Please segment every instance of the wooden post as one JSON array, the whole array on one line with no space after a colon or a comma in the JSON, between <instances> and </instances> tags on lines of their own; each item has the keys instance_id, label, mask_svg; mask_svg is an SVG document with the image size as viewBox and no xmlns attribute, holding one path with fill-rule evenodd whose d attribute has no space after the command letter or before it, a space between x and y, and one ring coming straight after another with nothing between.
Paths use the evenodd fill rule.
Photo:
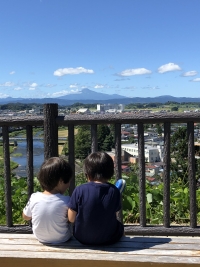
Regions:
<instances>
[{"instance_id":1,"label":"wooden post","mask_svg":"<svg viewBox=\"0 0 200 267\"><path fill-rule=\"evenodd\" d=\"M5 193L5 199L6 217L6 223L8 227L11 227L13 225L12 220L12 206L11 187L11 177L10 164L10 160L9 141L9 133L7 125L2 127L3 142L4 160L4 175Z\"/></svg>"},{"instance_id":2,"label":"wooden post","mask_svg":"<svg viewBox=\"0 0 200 267\"><path fill-rule=\"evenodd\" d=\"M55 157L58 156L58 126L56 122L56 118L58 117L58 104L45 104L44 107L44 158L45 160L51 157Z\"/></svg>"}]
</instances>

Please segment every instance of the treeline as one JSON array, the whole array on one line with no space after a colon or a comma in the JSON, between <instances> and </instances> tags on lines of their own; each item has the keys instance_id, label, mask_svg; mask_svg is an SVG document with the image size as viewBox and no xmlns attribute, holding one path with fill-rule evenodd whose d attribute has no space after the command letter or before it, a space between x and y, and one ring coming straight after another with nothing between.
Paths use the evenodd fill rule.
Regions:
<instances>
[{"instance_id":1,"label":"treeline","mask_svg":"<svg viewBox=\"0 0 200 267\"><path fill-rule=\"evenodd\" d=\"M76 159L83 159L87 157L91 152L91 127L88 125L84 125L82 126L78 126L78 131L76 135L75 136L75 151ZM98 151L111 151L113 146L114 146L114 127L113 125L107 126L109 125L99 125L98 124L97 129ZM63 148L62 154L68 155L68 142L66 142Z\"/></svg>"},{"instance_id":2,"label":"treeline","mask_svg":"<svg viewBox=\"0 0 200 267\"><path fill-rule=\"evenodd\" d=\"M163 106L163 104L159 103L145 103L147 104L143 103L132 103L127 105L126 104L125 109L138 109L153 108L160 108L158 107Z\"/></svg>"},{"instance_id":3,"label":"treeline","mask_svg":"<svg viewBox=\"0 0 200 267\"><path fill-rule=\"evenodd\" d=\"M125 105L125 109L138 109L157 108L165 108L165 106L168 108L172 109L173 107L174 111L177 111L179 107L189 107L193 106L200 107L200 103L198 102L182 102L182 103L171 101L169 101L165 103L158 103L160 102L152 103L131 103L127 105ZM16 102L18 103L12 103L4 104L0 105L0 110L20 111L23 110L30 109L43 108L43 104L35 103L31 103L27 104ZM69 109L67 110L83 108L95 109L97 108L97 103L91 104L86 104L79 102L77 102L71 105L59 105L59 109Z\"/></svg>"},{"instance_id":4,"label":"treeline","mask_svg":"<svg viewBox=\"0 0 200 267\"><path fill-rule=\"evenodd\" d=\"M96 109L97 108L97 104L85 104L78 102L73 104L67 107L70 108L85 108Z\"/></svg>"},{"instance_id":5,"label":"treeline","mask_svg":"<svg viewBox=\"0 0 200 267\"><path fill-rule=\"evenodd\" d=\"M28 109L44 107L43 106L42 104L31 103L29 104L17 103L10 103L6 104L0 105L0 110L4 110L19 111Z\"/></svg>"},{"instance_id":6,"label":"treeline","mask_svg":"<svg viewBox=\"0 0 200 267\"><path fill-rule=\"evenodd\" d=\"M26 104L22 103L7 103L9 104L4 104L0 105L0 110L20 111L23 110L32 109L41 108L41 109L43 108L43 104L33 103ZM70 110L71 109L87 108L96 109L97 105L98 104L83 104L78 102L71 105L65 106L61 105L61 107L59 104L59 109L64 109L66 108Z\"/></svg>"},{"instance_id":7,"label":"treeline","mask_svg":"<svg viewBox=\"0 0 200 267\"><path fill-rule=\"evenodd\" d=\"M174 110L175 111L177 111L179 107L183 107L183 106L187 108L193 106L200 107L200 103L198 102L181 102L181 103L173 101L169 101L165 103L157 103L159 102L153 103L131 103L125 106L125 109L139 109L156 108L165 108L165 106L171 109L172 107L173 109L175 105L176 106Z\"/></svg>"}]
</instances>

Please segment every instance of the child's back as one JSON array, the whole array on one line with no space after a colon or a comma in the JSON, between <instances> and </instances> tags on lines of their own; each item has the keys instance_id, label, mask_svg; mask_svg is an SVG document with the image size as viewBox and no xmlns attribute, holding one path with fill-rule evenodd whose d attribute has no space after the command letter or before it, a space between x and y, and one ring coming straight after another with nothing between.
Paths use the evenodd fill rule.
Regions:
<instances>
[{"instance_id":1,"label":"child's back","mask_svg":"<svg viewBox=\"0 0 200 267\"><path fill-rule=\"evenodd\" d=\"M84 170L88 178L89 182L79 186L75 189L70 199L68 215L71 222L75 220L74 231L74 235L81 243L89 245L111 244L118 241L124 233L124 226L116 219L116 213L121 209L120 192L116 187L108 182L108 181L112 176L114 172L114 166L112 158L108 154L97 152L98 153L93 153L87 157L84 163Z\"/></svg>"},{"instance_id":2,"label":"child's back","mask_svg":"<svg viewBox=\"0 0 200 267\"><path fill-rule=\"evenodd\" d=\"M70 198L69 196L65 196L63 195L69 186L70 181L72 174L72 170L70 166L64 159L57 157L53 157L44 162L41 167L38 175L38 179L44 192L37 192L32 194L26 206L23 210L23 218L26 220L32 220L32 225L33 233L38 240L43 243L58 243L67 241L72 235L71 231L71 227L67 220L67 215L68 205Z\"/></svg>"},{"instance_id":3,"label":"child's back","mask_svg":"<svg viewBox=\"0 0 200 267\"><path fill-rule=\"evenodd\" d=\"M28 217L32 217L32 229L35 236L40 242L45 243L58 243L67 241L71 236L71 232L68 225L66 216L67 212L67 206L69 202L70 198L69 196L65 196L61 194L54 194L48 195L40 192L32 193L30 200L22 212Z\"/></svg>"}]
</instances>

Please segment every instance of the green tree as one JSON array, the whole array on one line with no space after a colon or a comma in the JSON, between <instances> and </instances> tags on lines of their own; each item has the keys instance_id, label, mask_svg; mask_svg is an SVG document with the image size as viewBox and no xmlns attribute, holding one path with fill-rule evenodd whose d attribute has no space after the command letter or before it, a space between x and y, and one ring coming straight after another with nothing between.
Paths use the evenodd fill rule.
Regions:
<instances>
[{"instance_id":1,"label":"green tree","mask_svg":"<svg viewBox=\"0 0 200 267\"><path fill-rule=\"evenodd\" d=\"M188 155L188 147L187 132L187 128L185 127L179 127L178 129L173 135L171 139L171 166L172 176L171 176L174 181L177 181L177 179L181 179L183 181L187 182L188 180L188 165L187 161Z\"/></svg>"},{"instance_id":2,"label":"green tree","mask_svg":"<svg viewBox=\"0 0 200 267\"><path fill-rule=\"evenodd\" d=\"M78 132L75 137L75 157L81 159L82 159L86 158L89 153L91 153L91 130L90 126L89 126L83 125L85 126L81 126L78 128ZM112 150L113 142L113 137L112 133L107 125L98 125L97 130L98 146L98 150L101 151L110 151ZM66 155L68 152L68 145L66 144L63 150Z\"/></svg>"},{"instance_id":3,"label":"green tree","mask_svg":"<svg viewBox=\"0 0 200 267\"><path fill-rule=\"evenodd\" d=\"M113 144L113 136L110 129L107 125L98 125L97 129L98 143L98 150L101 151L111 151Z\"/></svg>"},{"instance_id":4,"label":"green tree","mask_svg":"<svg viewBox=\"0 0 200 267\"><path fill-rule=\"evenodd\" d=\"M75 157L78 158L82 159L86 158L89 153L91 153L91 135L90 126L84 125L79 127L78 132L75 137Z\"/></svg>"},{"instance_id":5,"label":"green tree","mask_svg":"<svg viewBox=\"0 0 200 267\"><path fill-rule=\"evenodd\" d=\"M112 150L113 142L113 137L111 133L108 135L106 135L106 136L101 147L101 150L104 151L111 151Z\"/></svg>"},{"instance_id":6,"label":"green tree","mask_svg":"<svg viewBox=\"0 0 200 267\"><path fill-rule=\"evenodd\" d=\"M179 108L176 106L175 106L171 108L171 111L178 111Z\"/></svg>"},{"instance_id":7,"label":"green tree","mask_svg":"<svg viewBox=\"0 0 200 267\"><path fill-rule=\"evenodd\" d=\"M132 144L134 143L134 133L132 133L129 139L129 143Z\"/></svg>"},{"instance_id":8,"label":"green tree","mask_svg":"<svg viewBox=\"0 0 200 267\"><path fill-rule=\"evenodd\" d=\"M162 125L160 124L156 124L156 127L158 135L162 135L163 130L162 129Z\"/></svg>"}]
</instances>

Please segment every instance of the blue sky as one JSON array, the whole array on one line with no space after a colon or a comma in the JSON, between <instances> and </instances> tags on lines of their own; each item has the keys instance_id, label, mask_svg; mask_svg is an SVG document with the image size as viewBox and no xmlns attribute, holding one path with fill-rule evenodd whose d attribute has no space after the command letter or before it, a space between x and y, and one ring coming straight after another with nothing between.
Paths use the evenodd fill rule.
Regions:
<instances>
[{"instance_id":1,"label":"blue sky","mask_svg":"<svg viewBox=\"0 0 200 267\"><path fill-rule=\"evenodd\" d=\"M169 95L177 97L200 97L200 0L5 0L0 3L1 14L0 19L0 98L11 97L36 98L57 97L73 93L79 93L84 87L100 93L117 94L129 97L154 97L164 95Z\"/></svg>"}]
</instances>

